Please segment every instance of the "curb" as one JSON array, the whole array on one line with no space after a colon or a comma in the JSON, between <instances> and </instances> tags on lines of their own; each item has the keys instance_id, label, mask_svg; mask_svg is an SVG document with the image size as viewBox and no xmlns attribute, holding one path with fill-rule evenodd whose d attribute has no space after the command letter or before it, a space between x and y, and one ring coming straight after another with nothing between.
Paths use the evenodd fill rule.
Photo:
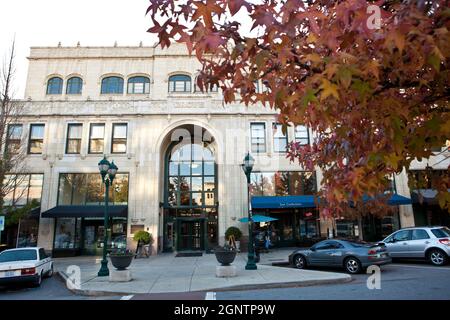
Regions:
<instances>
[{"instance_id":1,"label":"curb","mask_svg":"<svg viewBox=\"0 0 450 320\"><path fill-rule=\"evenodd\" d=\"M125 292L102 291L89 290L86 290L69 288L66 284L66 282L68 279L67 275L64 272L60 271L56 271L55 274L56 274L58 279L65 285L66 289L73 293L77 295L88 296L120 296L133 295L137 293Z\"/></svg>"},{"instance_id":2,"label":"curb","mask_svg":"<svg viewBox=\"0 0 450 320\"><path fill-rule=\"evenodd\" d=\"M232 291L255 290L260 289L304 287L320 285L337 284L347 283L353 281L353 277L349 276L348 277L336 279L312 280L299 281L295 282L282 282L278 283L256 284L240 285L218 288L213 288L207 289L207 291L221 292ZM90 290L74 289L65 287L74 294L86 296L124 296L131 295L150 294L148 293L122 292L102 291ZM67 275L63 272L57 271L58 278L65 284L67 280ZM190 292L204 292L205 290L196 290L194 291L187 291ZM181 292L164 292L164 294L168 294L172 293L175 294Z\"/></svg>"}]
</instances>

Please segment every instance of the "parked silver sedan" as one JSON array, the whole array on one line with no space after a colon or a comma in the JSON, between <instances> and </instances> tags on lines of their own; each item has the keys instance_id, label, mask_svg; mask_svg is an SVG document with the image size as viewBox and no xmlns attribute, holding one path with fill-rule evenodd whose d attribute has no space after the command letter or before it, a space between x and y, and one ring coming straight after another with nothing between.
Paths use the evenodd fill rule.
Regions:
<instances>
[{"instance_id":1,"label":"parked silver sedan","mask_svg":"<svg viewBox=\"0 0 450 320\"><path fill-rule=\"evenodd\" d=\"M293 252L289 257L290 264L297 268L302 269L310 266L343 267L349 273L354 274L362 272L364 268L366 268L371 265L382 265L391 263L391 259L384 243L376 244L361 242L334 239L332 240L325 240L317 243L309 249L300 249Z\"/></svg>"},{"instance_id":2,"label":"parked silver sedan","mask_svg":"<svg viewBox=\"0 0 450 320\"><path fill-rule=\"evenodd\" d=\"M443 226L439 226L435 227L417 227L405 228L397 231L387 237L383 241L386 245L389 253L392 258L413 258L426 259L432 264L438 266L443 266L448 262L450 255L450 229Z\"/></svg>"}]
</instances>

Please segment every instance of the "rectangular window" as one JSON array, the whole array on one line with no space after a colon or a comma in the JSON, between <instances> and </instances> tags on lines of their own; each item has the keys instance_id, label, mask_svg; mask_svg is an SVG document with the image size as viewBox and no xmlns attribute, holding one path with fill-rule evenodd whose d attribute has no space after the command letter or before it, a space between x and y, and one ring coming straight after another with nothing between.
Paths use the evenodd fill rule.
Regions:
<instances>
[{"instance_id":1,"label":"rectangular window","mask_svg":"<svg viewBox=\"0 0 450 320\"><path fill-rule=\"evenodd\" d=\"M21 174L19 175L6 175L3 183L4 189L8 192L4 198L4 206L22 206L29 203L33 200L41 201L42 188L43 182L43 174Z\"/></svg>"},{"instance_id":2,"label":"rectangular window","mask_svg":"<svg viewBox=\"0 0 450 320\"><path fill-rule=\"evenodd\" d=\"M287 148L288 139L287 134L288 133L284 134L282 129L282 125L274 123L273 126L273 144L274 152L281 153L282 153L286 152Z\"/></svg>"},{"instance_id":3,"label":"rectangular window","mask_svg":"<svg viewBox=\"0 0 450 320\"><path fill-rule=\"evenodd\" d=\"M256 153L262 153L266 152L266 141L265 124L263 123L251 123L251 152Z\"/></svg>"},{"instance_id":4,"label":"rectangular window","mask_svg":"<svg viewBox=\"0 0 450 320\"><path fill-rule=\"evenodd\" d=\"M42 154L42 150L44 139L44 133L45 125L43 124L31 124L30 129L29 144L28 153L31 154Z\"/></svg>"},{"instance_id":5,"label":"rectangular window","mask_svg":"<svg viewBox=\"0 0 450 320\"><path fill-rule=\"evenodd\" d=\"M79 173L65 173L59 175L58 205L104 205L105 187L101 180L101 176L97 173L91 173L87 174ZM110 188L109 198L112 205L126 205L128 202L128 174L122 173L118 173L114 179L113 184Z\"/></svg>"},{"instance_id":6,"label":"rectangular window","mask_svg":"<svg viewBox=\"0 0 450 320\"><path fill-rule=\"evenodd\" d=\"M316 180L316 176L314 172L290 171L278 171L276 172L255 172L251 174L251 183L250 190L252 195L257 196L276 196L299 195L314 195L317 191Z\"/></svg>"},{"instance_id":7,"label":"rectangular window","mask_svg":"<svg viewBox=\"0 0 450 320\"><path fill-rule=\"evenodd\" d=\"M14 124L8 126L8 133L6 147L7 152L11 154L17 154L19 151L21 143L22 131L23 128L21 124Z\"/></svg>"},{"instance_id":8,"label":"rectangular window","mask_svg":"<svg viewBox=\"0 0 450 320\"><path fill-rule=\"evenodd\" d=\"M295 142L300 144L301 145L308 145L309 143L309 132L307 127L302 125L297 125L295 128Z\"/></svg>"},{"instance_id":9,"label":"rectangular window","mask_svg":"<svg viewBox=\"0 0 450 320\"><path fill-rule=\"evenodd\" d=\"M94 154L99 153L103 153L104 149L104 138L105 124L91 124L90 129L89 149L89 153Z\"/></svg>"},{"instance_id":10,"label":"rectangular window","mask_svg":"<svg viewBox=\"0 0 450 320\"><path fill-rule=\"evenodd\" d=\"M127 149L127 124L113 124L112 137L112 141L111 152L114 153L126 153Z\"/></svg>"},{"instance_id":11,"label":"rectangular window","mask_svg":"<svg viewBox=\"0 0 450 320\"><path fill-rule=\"evenodd\" d=\"M81 124L69 124L68 127L67 134L66 149L66 153L69 154L79 154L81 151L82 133L83 125Z\"/></svg>"}]
</instances>

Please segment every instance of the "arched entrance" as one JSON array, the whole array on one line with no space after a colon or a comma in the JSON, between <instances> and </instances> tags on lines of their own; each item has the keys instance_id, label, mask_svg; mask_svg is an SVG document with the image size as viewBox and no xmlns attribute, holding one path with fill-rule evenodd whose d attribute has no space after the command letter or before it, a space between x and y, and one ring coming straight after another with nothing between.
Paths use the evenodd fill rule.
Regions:
<instances>
[{"instance_id":1,"label":"arched entrance","mask_svg":"<svg viewBox=\"0 0 450 320\"><path fill-rule=\"evenodd\" d=\"M163 224L164 230L163 251L208 251L218 244L217 168L214 140L205 129L192 125L186 125L172 130L164 159L164 196L163 205L164 211Z\"/></svg>"}]
</instances>

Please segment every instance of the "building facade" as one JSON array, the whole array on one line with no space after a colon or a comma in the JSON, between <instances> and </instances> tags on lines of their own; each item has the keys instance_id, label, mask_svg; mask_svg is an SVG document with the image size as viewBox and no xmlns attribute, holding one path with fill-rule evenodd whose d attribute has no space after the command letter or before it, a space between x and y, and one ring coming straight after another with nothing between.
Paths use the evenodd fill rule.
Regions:
<instances>
[{"instance_id":1,"label":"building facade","mask_svg":"<svg viewBox=\"0 0 450 320\"><path fill-rule=\"evenodd\" d=\"M188 56L184 46L174 45L164 51L157 47L31 47L25 98L22 102L25 114L11 130L15 132L16 143L27 144L26 166L35 179L41 178L40 215L37 244L57 255L96 254L100 252L104 233L102 217L104 190L96 164L105 156L120 168L111 191L111 242L126 242L133 247L132 235L139 230L146 230L154 236L153 252L192 250L208 250L223 243L226 228L237 225L247 235L247 225L238 221L247 215L247 182L241 166L245 153L250 152L256 161L251 180L251 192L255 199L254 208L256 213L271 215L278 219L272 226L277 242L284 245L295 245L303 240L323 238L332 235L344 235L362 238L367 225L373 224L376 236L380 237L390 230L415 224L412 204L398 205L398 214L385 221L321 221L314 204L307 201L320 187L321 171L308 172L285 158L285 149L288 142L310 143L314 133L304 126L291 127L285 135L276 121L277 112L261 105L224 104L220 91L214 88L203 94L195 85L196 72L201 67L194 56ZM406 171L394 178L396 194L410 199ZM273 197L272 205L261 204L266 197ZM415 168L420 170L422 163L416 163ZM257 90L265 90L260 82Z\"/></svg>"}]
</instances>

